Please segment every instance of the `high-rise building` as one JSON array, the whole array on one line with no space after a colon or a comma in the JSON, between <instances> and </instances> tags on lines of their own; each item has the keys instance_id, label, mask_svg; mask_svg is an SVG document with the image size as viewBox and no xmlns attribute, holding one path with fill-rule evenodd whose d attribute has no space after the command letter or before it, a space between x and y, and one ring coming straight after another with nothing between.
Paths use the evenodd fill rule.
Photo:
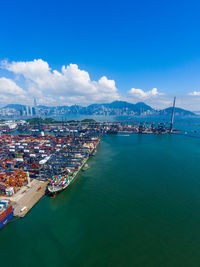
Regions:
<instances>
[{"instance_id":1,"label":"high-rise building","mask_svg":"<svg viewBox=\"0 0 200 267\"><path fill-rule=\"evenodd\" d=\"M30 115L32 118L33 114L33 107L30 107Z\"/></svg>"},{"instance_id":2,"label":"high-rise building","mask_svg":"<svg viewBox=\"0 0 200 267\"><path fill-rule=\"evenodd\" d=\"M37 105L37 102L35 97L34 99L34 107L38 106Z\"/></svg>"},{"instance_id":3,"label":"high-rise building","mask_svg":"<svg viewBox=\"0 0 200 267\"><path fill-rule=\"evenodd\" d=\"M34 115L37 115L37 102L35 97L34 100Z\"/></svg>"},{"instance_id":4,"label":"high-rise building","mask_svg":"<svg viewBox=\"0 0 200 267\"><path fill-rule=\"evenodd\" d=\"M29 116L29 106L26 106L26 115Z\"/></svg>"}]
</instances>

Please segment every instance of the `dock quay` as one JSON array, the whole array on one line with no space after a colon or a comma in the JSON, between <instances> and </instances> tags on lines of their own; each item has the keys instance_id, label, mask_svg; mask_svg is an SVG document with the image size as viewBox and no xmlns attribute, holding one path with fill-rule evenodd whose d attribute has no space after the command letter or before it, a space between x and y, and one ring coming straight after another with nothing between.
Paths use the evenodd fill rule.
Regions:
<instances>
[{"instance_id":1,"label":"dock quay","mask_svg":"<svg viewBox=\"0 0 200 267\"><path fill-rule=\"evenodd\" d=\"M144 121L136 121L130 120L128 121L102 121L104 122L98 121L88 122L87 124L80 121L71 122L67 122L59 123L61 122L54 123L35 125L35 126L27 124L22 127L19 124L15 129L22 132L27 131L34 136L39 135L42 131L47 132L58 136L64 134L71 135L75 135L86 134L90 136L100 136L104 134L129 133L133 133L144 134L148 133L159 134L164 134L175 133L178 131L172 128L173 123L166 122ZM4 133L10 133L10 129L0 128Z\"/></svg>"},{"instance_id":2,"label":"dock quay","mask_svg":"<svg viewBox=\"0 0 200 267\"><path fill-rule=\"evenodd\" d=\"M41 181L33 179L30 183L30 185L28 185L21 187L19 191L15 194L12 196L6 197L8 196L0 196L0 201L4 199L9 200L10 200L14 209L14 216L17 217L24 217L32 208L45 194L46 187L48 183L48 181Z\"/></svg>"}]
</instances>

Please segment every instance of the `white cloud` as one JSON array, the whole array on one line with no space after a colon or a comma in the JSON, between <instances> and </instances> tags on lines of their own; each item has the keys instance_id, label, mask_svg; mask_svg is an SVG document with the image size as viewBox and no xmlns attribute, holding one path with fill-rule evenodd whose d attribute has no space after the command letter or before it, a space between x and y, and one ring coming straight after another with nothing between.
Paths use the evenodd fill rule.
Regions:
<instances>
[{"instance_id":1,"label":"white cloud","mask_svg":"<svg viewBox=\"0 0 200 267\"><path fill-rule=\"evenodd\" d=\"M159 93L157 89L158 88L153 88L152 90L146 91L145 91L141 89L131 88L133 89L129 90L129 95L136 98L141 99L146 99L157 96L162 95L163 95L163 93Z\"/></svg>"},{"instance_id":2,"label":"white cloud","mask_svg":"<svg viewBox=\"0 0 200 267\"><path fill-rule=\"evenodd\" d=\"M192 91L194 92L190 92L189 95L194 96L200 96L200 91Z\"/></svg>"},{"instance_id":3,"label":"white cloud","mask_svg":"<svg viewBox=\"0 0 200 267\"><path fill-rule=\"evenodd\" d=\"M0 79L0 93L2 93L6 95L8 94L11 95L20 95L25 93L25 91L21 88L13 81L10 79L3 77L1 78Z\"/></svg>"},{"instance_id":4,"label":"white cloud","mask_svg":"<svg viewBox=\"0 0 200 267\"><path fill-rule=\"evenodd\" d=\"M115 84L115 80L109 80L106 76L101 77L98 81L91 81L88 71L80 70L77 64L71 64L67 66L63 66L60 72L56 70L52 70L49 66L48 63L40 59L38 60L23 62L13 62L9 63L5 61L2 63L2 67L7 70L21 76L25 79L29 95L35 97L37 96L39 101L44 102L46 98L50 98L57 104L88 104L96 102L109 102L114 100L119 99L119 94Z\"/></svg>"},{"instance_id":5,"label":"white cloud","mask_svg":"<svg viewBox=\"0 0 200 267\"><path fill-rule=\"evenodd\" d=\"M10 103L28 103L26 102L31 100L28 97L27 92L17 85L13 80L3 77L1 77L0 80L0 104L3 105Z\"/></svg>"}]
</instances>

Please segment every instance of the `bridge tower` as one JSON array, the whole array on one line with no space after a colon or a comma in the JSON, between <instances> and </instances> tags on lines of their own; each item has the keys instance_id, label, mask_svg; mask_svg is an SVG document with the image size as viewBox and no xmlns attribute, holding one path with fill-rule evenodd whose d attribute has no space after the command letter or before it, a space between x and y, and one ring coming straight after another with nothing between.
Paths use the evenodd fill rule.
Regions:
<instances>
[{"instance_id":1,"label":"bridge tower","mask_svg":"<svg viewBox=\"0 0 200 267\"><path fill-rule=\"evenodd\" d=\"M175 107L176 97L174 97L173 105L171 119L169 130L169 133L172 133L174 119Z\"/></svg>"}]
</instances>

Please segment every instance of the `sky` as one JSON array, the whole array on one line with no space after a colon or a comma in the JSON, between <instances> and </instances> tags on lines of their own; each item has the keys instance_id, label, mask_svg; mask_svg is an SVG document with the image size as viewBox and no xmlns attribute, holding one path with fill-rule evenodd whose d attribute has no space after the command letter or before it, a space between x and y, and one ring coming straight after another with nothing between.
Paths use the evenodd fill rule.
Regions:
<instances>
[{"instance_id":1,"label":"sky","mask_svg":"<svg viewBox=\"0 0 200 267\"><path fill-rule=\"evenodd\" d=\"M10 103L33 104L33 98L37 99L37 104L54 105L69 105L76 104L85 106L94 103L104 103L121 100L133 103L144 102L157 109L172 106L173 97L177 96L177 105L183 108L200 111L200 15L199 17L200 1L186 1L170 0L166 1L144 0L120 1L106 0L97 1L39 0L13 1L1 1L0 18L1 33L0 38L0 106Z\"/></svg>"}]
</instances>

